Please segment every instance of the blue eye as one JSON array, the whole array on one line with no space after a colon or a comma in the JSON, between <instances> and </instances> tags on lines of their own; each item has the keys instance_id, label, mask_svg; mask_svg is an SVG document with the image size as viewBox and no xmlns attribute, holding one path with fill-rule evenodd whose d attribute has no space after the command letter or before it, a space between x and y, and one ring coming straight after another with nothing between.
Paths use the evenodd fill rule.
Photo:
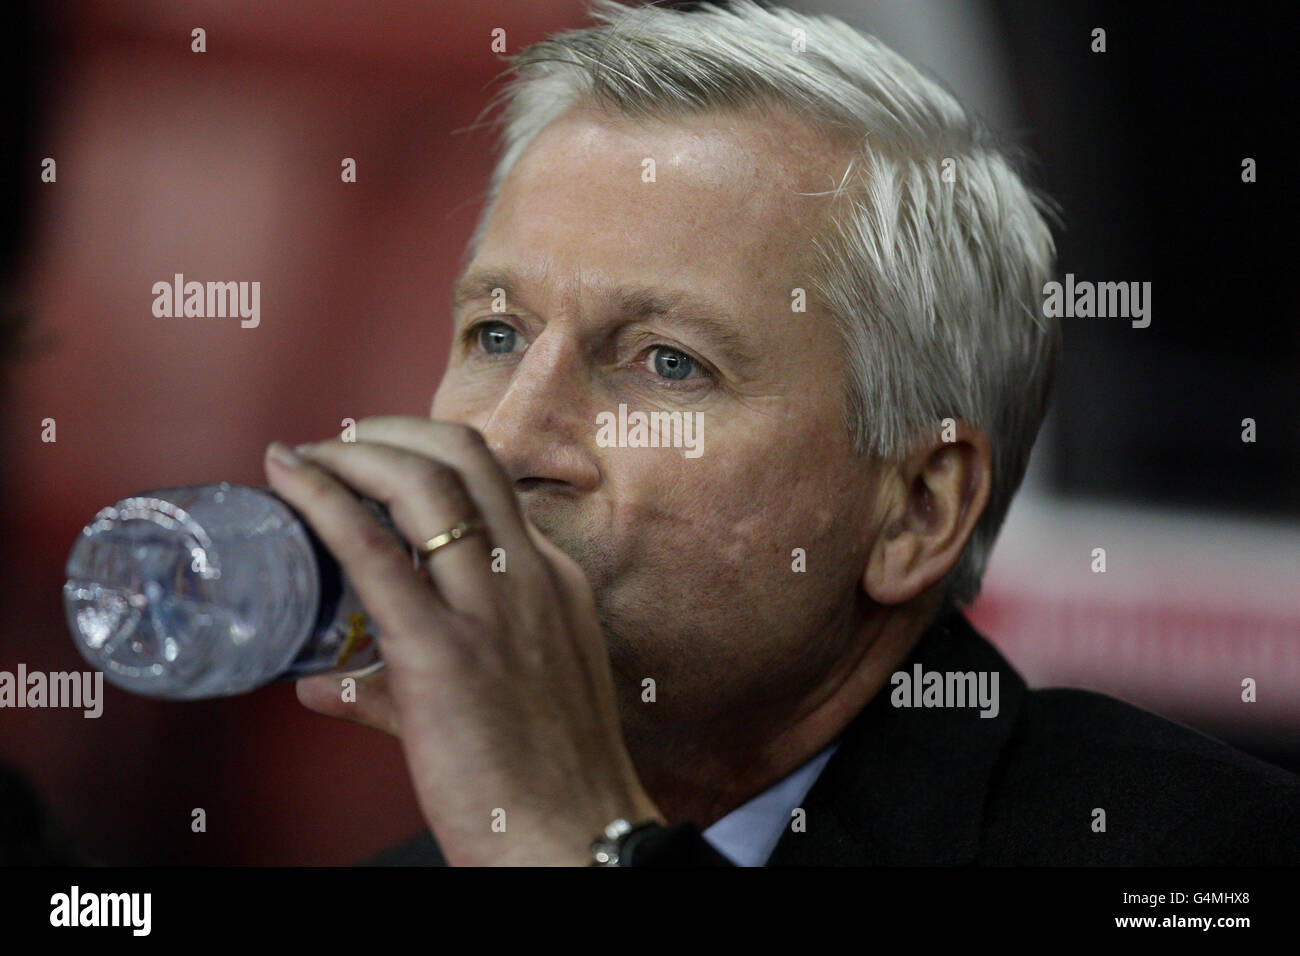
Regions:
<instances>
[{"instance_id":1,"label":"blue eye","mask_svg":"<svg viewBox=\"0 0 1300 956\"><path fill-rule=\"evenodd\" d=\"M651 358L653 371L662 377L671 380L682 380L688 378L696 368L695 360L679 351L661 346L654 349Z\"/></svg>"},{"instance_id":2,"label":"blue eye","mask_svg":"<svg viewBox=\"0 0 1300 956\"><path fill-rule=\"evenodd\" d=\"M478 330L478 343L487 354L507 354L514 351L517 338L517 332L508 325L498 322L488 322L481 325Z\"/></svg>"}]
</instances>

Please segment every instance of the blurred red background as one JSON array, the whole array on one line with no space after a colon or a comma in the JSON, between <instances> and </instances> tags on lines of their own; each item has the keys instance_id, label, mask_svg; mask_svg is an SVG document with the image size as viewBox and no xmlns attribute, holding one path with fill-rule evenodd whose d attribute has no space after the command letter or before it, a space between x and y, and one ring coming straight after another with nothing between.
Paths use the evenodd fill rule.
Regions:
<instances>
[{"instance_id":1,"label":"blurred red background","mask_svg":"<svg viewBox=\"0 0 1300 956\"><path fill-rule=\"evenodd\" d=\"M57 183L39 185L20 304L36 316L40 355L13 368L3 416L6 619L0 669L82 670L63 623L59 589L68 547L96 510L137 489L222 480L263 484L262 451L273 438L299 442L337 434L342 420L382 413L425 414L446 358L450 290L490 172L492 136L467 131L487 103L503 63L491 49L493 29L505 29L508 53L582 17L578 0L536 3L453 0L370 3L151 2L109 0L52 8L38 152L57 161ZM24 771L74 844L105 861L127 863L348 863L380 850L423 827L395 739L305 711L288 684L236 699L179 706L133 698L106 685L103 717L87 721L79 711L5 710L0 757ZM179 272L192 279L261 281L261 326L241 329L239 319L155 319L151 286ZM206 809L207 834L191 833L191 810ZM342 158L357 160L357 183L341 182ZM206 29L207 53L190 52L194 27ZM42 443L40 422L53 417L58 441Z\"/></svg>"}]
</instances>

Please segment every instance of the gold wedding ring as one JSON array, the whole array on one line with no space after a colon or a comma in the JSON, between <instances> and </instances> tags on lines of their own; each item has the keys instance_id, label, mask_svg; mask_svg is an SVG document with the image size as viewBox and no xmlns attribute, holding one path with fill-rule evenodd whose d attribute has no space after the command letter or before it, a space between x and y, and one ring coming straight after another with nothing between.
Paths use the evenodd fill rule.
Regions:
<instances>
[{"instance_id":1,"label":"gold wedding ring","mask_svg":"<svg viewBox=\"0 0 1300 956\"><path fill-rule=\"evenodd\" d=\"M446 531L430 538L416 550L420 560L427 560L429 556L441 548L466 536L483 530L483 523L477 520L460 521Z\"/></svg>"}]
</instances>

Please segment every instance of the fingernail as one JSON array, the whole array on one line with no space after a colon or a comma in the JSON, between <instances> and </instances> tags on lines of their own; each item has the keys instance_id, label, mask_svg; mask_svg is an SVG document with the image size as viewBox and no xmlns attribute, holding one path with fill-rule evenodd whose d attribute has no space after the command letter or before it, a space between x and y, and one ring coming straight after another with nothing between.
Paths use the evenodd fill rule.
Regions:
<instances>
[{"instance_id":1,"label":"fingernail","mask_svg":"<svg viewBox=\"0 0 1300 956\"><path fill-rule=\"evenodd\" d=\"M294 451L299 455L310 455L315 449L317 443L306 443L295 446Z\"/></svg>"},{"instance_id":2,"label":"fingernail","mask_svg":"<svg viewBox=\"0 0 1300 956\"><path fill-rule=\"evenodd\" d=\"M276 441L270 444L268 448L268 455L279 465L286 468L296 468L303 462L295 452L282 442Z\"/></svg>"}]
</instances>

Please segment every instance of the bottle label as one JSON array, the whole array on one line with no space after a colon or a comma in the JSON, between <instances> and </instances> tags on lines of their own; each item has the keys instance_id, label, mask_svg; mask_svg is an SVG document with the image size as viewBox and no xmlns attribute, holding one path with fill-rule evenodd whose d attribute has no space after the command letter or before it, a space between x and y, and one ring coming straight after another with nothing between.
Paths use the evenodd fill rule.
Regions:
<instances>
[{"instance_id":1,"label":"bottle label","mask_svg":"<svg viewBox=\"0 0 1300 956\"><path fill-rule=\"evenodd\" d=\"M327 672L352 673L377 668L381 661L373 622L350 587L343 580L342 590L332 612L304 647L302 652L281 676L281 681Z\"/></svg>"},{"instance_id":2,"label":"bottle label","mask_svg":"<svg viewBox=\"0 0 1300 956\"><path fill-rule=\"evenodd\" d=\"M321 586L320 601L313 635L304 645L300 653L277 679L286 680L328 672L355 674L375 670L382 665L373 621L344 575L340 566L304 520L303 524L316 559ZM400 539L386 510L374 501L363 499L379 519Z\"/></svg>"}]
</instances>

